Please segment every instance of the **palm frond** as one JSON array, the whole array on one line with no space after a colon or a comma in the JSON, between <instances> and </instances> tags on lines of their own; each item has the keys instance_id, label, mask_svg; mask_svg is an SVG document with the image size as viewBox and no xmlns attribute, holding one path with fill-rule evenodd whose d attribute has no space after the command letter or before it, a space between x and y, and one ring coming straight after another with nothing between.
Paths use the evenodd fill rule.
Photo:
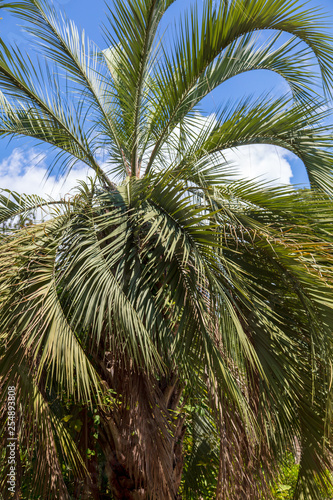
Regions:
<instances>
[{"instance_id":1,"label":"palm frond","mask_svg":"<svg viewBox=\"0 0 333 500\"><path fill-rule=\"evenodd\" d=\"M294 2L283 0L276 0L272 2L261 0L260 2L250 1L234 1L222 4L217 8L213 7L213 2L207 2L202 18L200 33L198 29L199 19L197 11L193 11L181 24L181 29L172 56L164 55L164 61L160 69L161 76L157 77L158 101L157 116L160 122L152 132L155 142L147 168L148 173L160 148L170 132L189 112L198 102L218 84L224 81L219 71L221 63L223 67L223 51L230 52L240 50L242 43L249 44L250 35L259 30L276 30L287 33L306 43L316 58L321 70L323 80L326 90L330 88L332 61L330 54L330 37L313 27L315 18L322 26L322 14L315 10L302 10L296 7ZM279 72L285 71L284 76L287 81L299 80L304 90L312 85L312 77L306 78L306 72L303 73L304 80L297 77L298 69L290 60L284 58L292 48L294 41L292 37L289 47L277 49L276 61L271 60L272 70L281 64ZM236 74L250 68L240 61ZM232 62L231 66L237 67L237 62ZM256 69L255 61L251 69ZM226 55L226 61L231 57ZM307 52L304 59L308 59ZM302 63L307 65L309 61Z\"/></svg>"}]
</instances>

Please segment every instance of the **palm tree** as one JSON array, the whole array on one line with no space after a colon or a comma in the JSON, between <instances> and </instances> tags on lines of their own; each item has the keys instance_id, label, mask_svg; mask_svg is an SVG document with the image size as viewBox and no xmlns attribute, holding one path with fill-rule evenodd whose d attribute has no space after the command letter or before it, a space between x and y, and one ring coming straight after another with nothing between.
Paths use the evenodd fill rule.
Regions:
<instances>
[{"instance_id":1,"label":"palm tree","mask_svg":"<svg viewBox=\"0 0 333 500\"><path fill-rule=\"evenodd\" d=\"M285 453L298 440L301 456L295 499L320 500L329 481L332 368L332 265L331 196L333 192L331 138L324 121L329 112L315 90L314 59L320 70L319 82L329 94L333 78L332 39L320 27L322 14L287 0L206 1L202 14L194 7L169 35L160 31L161 20L173 0L113 0L104 28L107 50L100 51L47 0L0 1L0 7L20 16L33 37L39 60L0 42L1 136L25 136L46 144L57 153L52 167L67 173L79 161L92 168L92 177L79 184L74 196L54 201L3 191L0 198L0 216L7 229L1 236L0 277L0 360L2 442L6 448L8 436L7 417L8 387L16 387L16 486L23 498L200 499L259 499L271 496L269 485ZM222 152L227 149L259 142L281 146L295 153L307 168L311 189L274 188L258 182L232 179L232 168ZM235 75L258 68L278 72L288 84L293 96L222 103L216 115L203 119L199 105L205 96ZM18 216L24 220L41 208L50 214L43 221L12 231L7 222ZM5 460L1 472L2 491L7 495L9 466ZM206 480L210 480L211 492L202 493ZM257 37L263 31L272 30L273 35Z\"/></svg>"}]
</instances>

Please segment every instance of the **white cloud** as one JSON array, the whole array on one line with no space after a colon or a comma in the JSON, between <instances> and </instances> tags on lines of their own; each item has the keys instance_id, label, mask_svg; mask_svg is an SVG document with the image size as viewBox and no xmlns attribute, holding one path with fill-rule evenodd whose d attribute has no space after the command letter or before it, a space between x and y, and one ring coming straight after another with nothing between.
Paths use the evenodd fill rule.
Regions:
<instances>
[{"instance_id":1,"label":"white cloud","mask_svg":"<svg viewBox=\"0 0 333 500\"><path fill-rule=\"evenodd\" d=\"M32 149L15 148L9 156L0 162L0 189L9 189L20 193L46 195L56 199L69 193L77 184L78 179L84 179L93 174L92 170L82 164L73 168L67 177L63 176L57 178L53 175L47 178L47 169L44 155ZM270 145L254 145L252 146L242 146L233 150L226 150L223 155L233 166L233 173L237 172L237 177L249 179L255 178L259 181L268 182L272 185L290 184L293 174L288 159L292 157L290 152Z\"/></svg>"},{"instance_id":2,"label":"white cloud","mask_svg":"<svg viewBox=\"0 0 333 500\"><path fill-rule=\"evenodd\" d=\"M271 145L261 144L256 145L244 146L223 151L224 158L231 164L230 172L232 173L232 178L238 178L255 179L261 182L266 182L274 186L290 184L293 173L288 159L293 157L292 153L282 148ZM206 117L198 114L193 118L188 120L187 125L188 134L186 139L188 140L189 144L193 143L200 134L210 133L218 123L214 114ZM174 130L174 136L177 142L179 135L179 126ZM176 149L173 156L176 157Z\"/></svg>"},{"instance_id":3,"label":"white cloud","mask_svg":"<svg viewBox=\"0 0 333 500\"><path fill-rule=\"evenodd\" d=\"M291 153L281 148L270 145L263 145L242 146L236 149L225 151L224 155L228 161L234 163L235 167L235 172L237 172L237 177L249 179L256 179L259 181L268 182L272 185L290 184L293 176L291 167L288 161L292 156Z\"/></svg>"},{"instance_id":4,"label":"white cloud","mask_svg":"<svg viewBox=\"0 0 333 500\"><path fill-rule=\"evenodd\" d=\"M47 170L45 160L45 155L38 153L33 149L24 150L20 148L15 148L9 156L0 162L0 189L9 189L18 193L33 194L37 194L43 196L48 195L55 199L65 195L77 185L77 179L86 179L88 175L92 175L92 171L85 166L77 166L73 168L67 177L61 176L57 178L53 175L47 178Z\"/></svg>"}]
</instances>

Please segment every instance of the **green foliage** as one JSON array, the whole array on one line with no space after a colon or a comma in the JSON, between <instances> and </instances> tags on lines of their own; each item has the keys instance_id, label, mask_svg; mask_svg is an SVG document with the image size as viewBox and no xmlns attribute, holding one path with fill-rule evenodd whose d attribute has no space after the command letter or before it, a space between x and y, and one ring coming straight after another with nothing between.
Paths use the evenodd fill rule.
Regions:
<instances>
[{"instance_id":1,"label":"green foliage","mask_svg":"<svg viewBox=\"0 0 333 500\"><path fill-rule=\"evenodd\" d=\"M282 463L281 467L281 471L277 479L273 488L273 493L274 499L280 500L281 499L285 499L292 500L295 492L299 469L299 465L296 464L293 455L290 453L288 453Z\"/></svg>"},{"instance_id":2,"label":"green foliage","mask_svg":"<svg viewBox=\"0 0 333 500\"><path fill-rule=\"evenodd\" d=\"M280 468L280 472L278 476L275 480L272 489L273 498L277 500L293 500L296 489L299 471L299 464L296 464L294 457L292 453L287 453L282 462ZM321 490L321 500L330 500L333 495L333 488L329 480L325 481L326 488L322 487Z\"/></svg>"}]
</instances>

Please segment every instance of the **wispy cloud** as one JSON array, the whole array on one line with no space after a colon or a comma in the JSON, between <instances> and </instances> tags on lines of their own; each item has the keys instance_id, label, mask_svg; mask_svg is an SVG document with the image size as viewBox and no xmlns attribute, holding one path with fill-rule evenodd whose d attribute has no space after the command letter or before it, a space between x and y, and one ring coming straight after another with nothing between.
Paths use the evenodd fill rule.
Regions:
<instances>
[{"instance_id":1,"label":"wispy cloud","mask_svg":"<svg viewBox=\"0 0 333 500\"><path fill-rule=\"evenodd\" d=\"M86 179L88 175L92 175L92 171L85 166L77 166L71 170L68 176L63 176L57 177L53 175L47 177L46 156L33 149L25 150L21 148L15 148L9 156L0 162L0 188L28 194L37 194L43 196L48 195L55 199L64 196L72 190L77 184L77 179Z\"/></svg>"},{"instance_id":2,"label":"wispy cloud","mask_svg":"<svg viewBox=\"0 0 333 500\"><path fill-rule=\"evenodd\" d=\"M56 199L69 193L77 186L77 181L86 179L88 175L93 175L92 171L83 165L74 167L68 175L58 177L54 175L47 177L46 156L32 149L15 148L9 156L0 162L0 188L13 190L20 193L46 195ZM291 184L292 170L288 161L292 154L280 148L269 145L253 145L240 147L234 150L226 150L224 153L225 159L233 165L233 174L237 173L237 178L256 179L264 182L268 182L274 185Z\"/></svg>"},{"instance_id":3,"label":"wispy cloud","mask_svg":"<svg viewBox=\"0 0 333 500\"><path fill-rule=\"evenodd\" d=\"M291 166L289 162L293 157L292 153L282 148L267 144L260 144L256 145L242 146L222 151L224 157L227 163L230 164L230 173L232 173L232 178L237 178L256 179L261 182L268 183L273 186L291 184L291 179L293 175ZM186 139L190 145L194 143L198 137L204 137L212 131L217 124L216 116L213 114L209 116L204 116L197 114L187 125L187 135ZM179 139L179 126L174 130L175 144ZM177 151L174 149L174 154L169 155L171 159L177 156ZM228 167L226 166L225 173L227 174Z\"/></svg>"},{"instance_id":4,"label":"wispy cloud","mask_svg":"<svg viewBox=\"0 0 333 500\"><path fill-rule=\"evenodd\" d=\"M235 170L237 177L249 179L257 179L260 181L267 182L273 185L279 185L290 184L293 175L291 167L288 161L292 155L287 151L281 148L270 145L252 145L250 146L242 146L236 149L226 151L225 154L226 159L234 164Z\"/></svg>"}]
</instances>

